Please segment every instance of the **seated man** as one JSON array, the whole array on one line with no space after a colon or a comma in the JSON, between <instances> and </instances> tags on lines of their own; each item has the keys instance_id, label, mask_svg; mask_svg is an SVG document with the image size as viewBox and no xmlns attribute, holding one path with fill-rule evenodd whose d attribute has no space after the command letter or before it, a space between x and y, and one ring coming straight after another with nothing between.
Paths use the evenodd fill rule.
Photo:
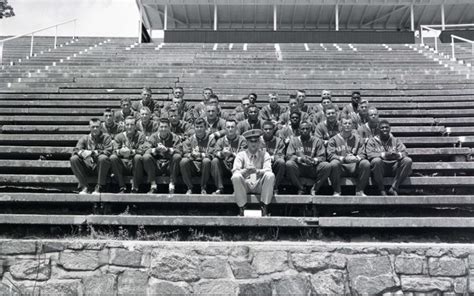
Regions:
<instances>
[{"instance_id":1,"label":"seated man","mask_svg":"<svg viewBox=\"0 0 474 296\"><path fill-rule=\"evenodd\" d=\"M369 138L370 138L376 135L379 135L380 132L379 127L379 116L377 108L370 106L368 109L368 122L359 126L357 132L358 130L359 135L364 139L364 142L367 142Z\"/></svg>"},{"instance_id":2,"label":"seated man","mask_svg":"<svg viewBox=\"0 0 474 296\"><path fill-rule=\"evenodd\" d=\"M133 193L139 193L139 186L142 182L143 178L143 158L142 156L145 151L145 146L146 138L143 133L137 131L135 118L131 117L127 117L125 121L125 132L118 134L115 138L114 154L110 158L112 170L118 181L119 185L119 193L124 193L128 192L124 176L127 175L132 175L133 179L131 191Z\"/></svg>"},{"instance_id":3,"label":"seated man","mask_svg":"<svg viewBox=\"0 0 474 296\"><path fill-rule=\"evenodd\" d=\"M173 90L173 97L171 101L166 104L165 103L163 114L164 117L168 117L168 113L170 108L174 105L178 110L181 120L183 120L187 122L192 123L194 119L193 117L192 108L184 99L184 89L181 87L175 87Z\"/></svg>"},{"instance_id":4,"label":"seated man","mask_svg":"<svg viewBox=\"0 0 474 296\"><path fill-rule=\"evenodd\" d=\"M269 100L269 104L264 106L260 111L260 115L259 116L262 121L272 121L276 127L280 121L280 117L283 112L283 108L279 105L278 100L278 94L274 93L272 93L268 96Z\"/></svg>"},{"instance_id":5,"label":"seated man","mask_svg":"<svg viewBox=\"0 0 474 296\"><path fill-rule=\"evenodd\" d=\"M103 190L106 184L106 180L110 167L110 162L109 157L111 154L113 149L112 140L110 136L102 132L100 126L100 121L98 118L94 118L89 121L90 133L91 134L82 136L73 150L70 160L71 168L79 183L79 194L88 194L88 184L87 177L97 173L98 177L96 186L93 194L100 194Z\"/></svg>"},{"instance_id":6,"label":"seated man","mask_svg":"<svg viewBox=\"0 0 474 296\"><path fill-rule=\"evenodd\" d=\"M159 131L150 136L146 143L146 151L143 157L144 168L148 178L148 183L151 184L149 193L157 193L156 175L170 175L169 190L170 195L174 193L175 187L179 172L179 165L182 158L180 148L180 137L170 132L170 123L168 119L162 117L159 124Z\"/></svg>"},{"instance_id":7,"label":"seated man","mask_svg":"<svg viewBox=\"0 0 474 296\"><path fill-rule=\"evenodd\" d=\"M274 195L277 195L279 187L285 175L285 171L286 167L285 162L285 155L286 145L283 139L279 137L275 136L275 124L271 121L265 121L263 124L262 149L270 154L272 165L272 170L275 176Z\"/></svg>"},{"instance_id":8,"label":"seated man","mask_svg":"<svg viewBox=\"0 0 474 296\"><path fill-rule=\"evenodd\" d=\"M119 125L118 123L114 121L114 112L112 109L108 108L104 110L103 117L104 121L101 124L101 129L103 133L109 134L113 139L118 133L123 132L123 125Z\"/></svg>"},{"instance_id":9,"label":"seated man","mask_svg":"<svg viewBox=\"0 0 474 296\"><path fill-rule=\"evenodd\" d=\"M262 127L262 122L259 118L259 110L257 106L252 104L248 107L248 115L246 120L240 121L237 125L237 133L241 135L246 131L253 129L261 129Z\"/></svg>"},{"instance_id":10,"label":"seated man","mask_svg":"<svg viewBox=\"0 0 474 296\"><path fill-rule=\"evenodd\" d=\"M356 129L360 126L368 122L369 119L368 114L368 101L366 100L362 100L359 105L356 113L352 113L349 115L353 118L354 128Z\"/></svg>"},{"instance_id":11,"label":"seated man","mask_svg":"<svg viewBox=\"0 0 474 296\"><path fill-rule=\"evenodd\" d=\"M250 93L249 92L248 97L250 101L250 104L256 104L256 103L258 96L256 93Z\"/></svg>"},{"instance_id":12,"label":"seated man","mask_svg":"<svg viewBox=\"0 0 474 296\"><path fill-rule=\"evenodd\" d=\"M361 101L361 96L359 91L353 91L351 97L351 103L348 104L343 107L342 112L343 114L350 115L353 113L357 113L359 108L359 105Z\"/></svg>"},{"instance_id":13,"label":"seated man","mask_svg":"<svg viewBox=\"0 0 474 296\"><path fill-rule=\"evenodd\" d=\"M146 139L154 133L158 131L158 129L159 125L157 121L151 119L151 112L149 108L148 107L144 107L140 109L140 118L136 123L137 130L144 134L146 138Z\"/></svg>"},{"instance_id":14,"label":"seated man","mask_svg":"<svg viewBox=\"0 0 474 296\"><path fill-rule=\"evenodd\" d=\"M138 111L134 111L132 108L132 103L130 98L122 98L120 102L121 107L121 111L114 112L114 121L116 122L122 126L124 125L125 118L129 117L130 116L137 118L139 114L138 115Z\"/></svg>"},{"instance_id":15,"label":"seated man","mask_svg":"<svg viewBox=\"0 0 474 296\"><path fill-rule=\"evenodd\" d=\"M243 216L247 199L247 194L252 193L260 194L262 216L268 216L268 211L267 206L271 203L275 181L275 177L271 168L271 158L269 154L260 148L260 142L261 130L250 130L245 132L243 136L246 138L248 145L247 149L238 153L234 161L231 178L234 189L234 194L239 210L239 216Z\"/></svg>"},{"instance_id":16,"label":"seated man","mask_svg":"<svg viewBox=\"0 0 474 296\"><path fill-rule=\"evenodd\" d=\"M295 96L298 102L299 110L306 113L311 116L311 115L315 113L316 111L313 107L308 104L305 103L306 97L306 91L304 90L297 90Z\"/></svg>"},{"instance_id":17,"label":"seated man","mask_svg":"<svg viewBox=\"0 0 474 296\"><path fill-rule=\"evenodd\" d=\"M202 101L196 104L193 109L192 111L193 115L193 120L205 116L206 107L209 102L210 97L214 94L212 89L208 87L207 87L203 89L202 97Z\"/></svg>"},{"instance_id":18,"label":"seated man","mask_svg":"<svg viewBox=\"0 0 474 296\"><path fill-rule=\"evenodd\" d=\"M236 122L233 118L226 121L226 135L223 137L217 140L213 150L213 158L211 164L211 174L218 189L213 194L222 194L224 189L223 182L223 177L229 178L232 174L231 172L234 160L237 153L247 148L247 144L245 138L242 136L237 134L236 126Z\"/></svg>"},{"instance_id":19,"label":"seated man","mask_svg":"<svg viewBox=\"0 0 474 296\"><path fill-rule=\"evenodd\" d=\"M383 119L379 124L380 134L369 139L366 145L366 153L371 163L372 174L374 183L382 195L388 195L384 187L383 178L390 175L394 176L393 181L388 193L392 195L398 195L399 185L411 174L412 168L412 159L408 156L405 145L391 134L391 128L389 122Z\"/></svg>"},{"instance_id":20,"label":"seated man","mask_svg":"<svg viewBox=\"0 0 474 296\"><path fill-rule=\"evenodd\" d=\"M340 124L337 118L337 114L336 109L334 105L330 105L325 107L325 120L316 125L314 133L315 137L316 137L322 140L326 147L329 139L336 135L340 132Z\"/></svg>"},{"instance_id":21,"label":"seated man","mask_svg":"<svg viewBox=\"0 0 474 296\"><path fill-rule=\"evenodd\" d=\"M172 133L180 137L181 141L182 140L194 134L194 130L192 124L188 122L186 122L180 119L178 111L176 107L171 107L168 111L168 118L170 125L170 129Z\"/></svg>"},{"instance_id":22,"label":"seated man","mask_svg":"<svg viewBox=\"0 0 474 296\"><path fill-rule=\"evenodd\" d=\"M147 107L150 111L150 115L153 120L157 120L159 119L161 115L161 111L158 102L154 101L152 98L152 93L151 88L147 87L143 87L141 95L141 100L133 103L132 105L132 109L136 112L140 112L140 111L143 107Z\"/></svg>"},{"instance_id":23,"label":"seated man","mask_svg":"<svg viewBox=\"0 0 474 296\"><path fill-rule=\"evenodd\" d=\"M207 130L211 137L217 140L226 134L226 121L218 116L219 113L217 105L213 104L210 104L206 106L206 117L203 119L206 121L206 125L209 129Z\"/></svg>"},{"instance_id":24,"label":"seated man","mask_svg":"<svg viewBox=\"0 0 474 296\"><path fill-rule=\"evenodd\" d=\"M247 112L250 105L250 99L246 96L241 99L241 104L234 109L229 116L232 116L238 122L247 119L248 112L247 114Z\"/></svg>"},{"instance_id":25,"label":"seated man","mask_svg":"<svg viewBox=\"0 0 474 296\"><path fill-rule=\"evenodd\" d=\"M277 136L284 140L285 145L287 145L293 136L298 136L300 135L300 131L301 113L298 111L292 111L290 115L290 123L284 126L277 132Z\"/></svg>"},{"instance_id":26,"label":"seated man","mask_svg":"<svg viewBox=\"0 0 474 296\"><path fill-rule=\"evenodd\" d=\"M300 131L301 135L296 137L292 137L288 146L286 155L287 157L286 168L287 174L290 178L292 182L298 189L298 195L304 194L304 187L300 178L301 176L314 179L315 183L311 189L311 195L316 195L316 194L324 182L326 182L331 172L329 163L326 162L326 152L322 140L311 136L311 124L308 122L303 122L300 127Z\"/></svg>"},{"instance_id":27,"label":"seated man","mask_svg":"<svg viewBox=\"0 0 474 296\"><path fill-rule=\"evenodd\" d=\"M202 118L198 118L194 123L195 134L188 138L183 144L183 157L180 163L180 169L184 182L187 186L187 190L186 194L192 194L193 183L191 178L194 176L201 175L200 187L201 187L200 194L207 194L206 188L210 176L211 164L211 155L215 142L215 140L211 138L207 130L206 121Z\"/></svg>"},{"instance_id":28,"label":"seated man","mask_svg":"<svg viewBox=\"0 0 474 296\"><path fill-rule=\"evenodd\" d=\"M339 114L340 114L338 106L334 103L332 102L332 98L330 94L330 91L323 91L323 94L327 94L324 96L322 96L321 103L317 105L318 106L314 109L318 110L313 114L312 119L312 121L315 126L326 119L325 114L327 107L334 107L336 111L337 118L339 118Z\"/></svg>"},{"instance_id":29,"label":"seated man","mask_svg":"<svg viewBox=\"0 0 474 296\"><path fill-rule=\"evenodd\" d=\"M285 125L290 121L290 115L291 113L296 111L300 112L300 120L301 122L310 121L311 119L309 114L299 109L298 99L294 98L290 98L289 100L288 107L284 113L280 116L280 124Z\"/></svg>"},{"instance_id":30,"label":"seated man","mask_svg":"<svg viewBox=\"0 0 474 296\"><path fill-rule=\"evenodd\" d=\"M356 196L365 196L364 191L368 183L370 176L370 163L366 158L364 148L365 148L363 139L357 134L353 128L352 118L346 113L342 118L342 131L338 134L330 139L327 148L328 161L330 161L331 169L330 179L334 190L334 196L341 196L341 176L356 176Z\"/></svg>"}]
</instances>

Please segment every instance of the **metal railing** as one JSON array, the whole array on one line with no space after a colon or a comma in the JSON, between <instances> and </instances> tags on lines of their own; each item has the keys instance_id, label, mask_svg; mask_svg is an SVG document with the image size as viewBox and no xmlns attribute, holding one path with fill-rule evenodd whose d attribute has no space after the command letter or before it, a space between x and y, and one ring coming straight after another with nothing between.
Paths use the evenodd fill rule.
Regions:
<instances>
[{"instance_id":1,"label":"metal railing","mask_svg":"<svg viewBox=\"0 0 474 296\"><path fill-rule=\"evenodd\" d=\"M425 39L428 38L434 38L435 51L437 52L438 50L438 40L440 33L441 35L441 30L438 30L431 28L436 26L431 26L421 25L420 28L420 32L421 44L425 45ZM427 36L427 33L425 32L430 32L431 34L431 36Z\"/></svg>"},{"instance_id":2,"label":"metal railing","mask_svg":"<svg viewBox=\"0 0 474 296\"><path fill-rule=\"evenodd\" d=\"M72 38L73 39L75 38L76 30L77 19L73 19L53 25L43 28L27 33L8 38L1 40L0 41L0 64L2 64L3 60L3 51L4 45L6 42L14 40L23 37L30 36L31 34L30 50L29 57L33 56L34 42L34 38L35 34L40 32L54 28L55 28L54 43L54 49L58 48L57 47L58 27L59 27L66 24L73 23L74 23Z\"/></svg>"},{"instance_id":3,"label":"metal railing","mask_svg":"<svg viewBox=\"0 0 474 296\"><path fill-rule=\"evenodd\" d=\"M471 44L470 61L471 65L474 60L474 41L459 36L453 35L451 35L451 41L452 59L454 61L456 61L455 45L455 41L456 39Z\"/></svg>"}]
</instances>

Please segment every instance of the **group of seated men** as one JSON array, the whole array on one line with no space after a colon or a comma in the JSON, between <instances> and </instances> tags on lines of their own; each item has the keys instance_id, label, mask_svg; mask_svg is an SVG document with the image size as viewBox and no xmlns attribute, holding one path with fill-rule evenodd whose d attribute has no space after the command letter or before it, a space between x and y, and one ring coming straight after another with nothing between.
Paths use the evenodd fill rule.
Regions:
<instances>
[{"instance_id":1,"label":"group of seated men","mask_svg":"<svg viewBox=\"0 0 474 296\"><path fill-rule=\"evenodd\" d=\"M138 193L141 183L149 183L151 194L158 192L157 177L169 176L169 193L174 193L177 180L180 174L188 194L193 194L193 177L200 177L200 194L207 194L207 183L212 176L216 189L214 194L224 193L224 178L231 178L238 206L243 210L249 192L261 193L262 206L266 207L279 189L286 176L297 189L298 196L306 193L302 178L311 179L313 184L309 192L314 196L323 184L330 180L335 196L341 195L341 177L356 177L355 195L363 196L370 177L381 195L396 195L403 180L411 174L411 161L403 143L392 135L390 123L385 120L379 120L378 110L361 98L360 92L353 92L349 103L340 110L332 100L331 92L326 90L322 92L320 104L312 105L305 103L306 96L305 91L299 90L290 98L287 106L282 106L276 93L268 95L268 104L260 108L256 105L257 95L253 93L241 99L241 104L229 112L222 110L218 96L209 88L203 89L203 100L193 106L184 100L184 88L178 87L173 89L173 98L162 106L152 98L151 88L143 88L140 100L132 103L128 98L121 100L121 110L106 109L102 119L95 118L90 120L90 134L84 136L78 141L71 158L71 168L79 182L80 194L88 193L88 177L97 174L97 184L92 193L97 194L104 191L108 176L112 173L118 183L121 193ZM395 176L388 192L384 186L384 176ZM127 187L126 176L132 176L131 186Z\"/></svg>"}]
</instances>

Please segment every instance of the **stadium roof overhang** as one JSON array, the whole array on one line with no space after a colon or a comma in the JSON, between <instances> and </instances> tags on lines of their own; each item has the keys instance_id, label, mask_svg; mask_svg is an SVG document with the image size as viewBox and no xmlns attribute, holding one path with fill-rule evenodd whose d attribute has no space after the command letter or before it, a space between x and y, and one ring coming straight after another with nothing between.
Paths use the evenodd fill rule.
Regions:
<instances>
[{"instance_id":1,"label":"stadium roof overhang","mask_svg":"<svg viewBox=\"0 0 474 296\"><path fill-rule=\"evenodd\" d=\"M215 29L230 30L313 30L406 30L415 29L422 25L443 23L443 15L445 24L474 23L474 0L468 0L136 0L144 24L147 29L158 30L211 30Z\"/></svg>"}]
</instances>

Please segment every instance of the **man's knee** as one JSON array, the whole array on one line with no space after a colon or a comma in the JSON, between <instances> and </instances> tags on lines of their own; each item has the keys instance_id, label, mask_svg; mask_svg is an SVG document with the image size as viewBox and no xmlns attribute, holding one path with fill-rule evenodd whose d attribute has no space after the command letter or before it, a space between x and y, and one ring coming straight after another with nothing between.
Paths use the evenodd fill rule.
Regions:
<instances>
[{"instance_id":1,"label":"man's knee","mask_svg":"<svg viewBox=\"0 0 474 296\"><path fill-rule=\"evenodd\" d=\"M102 154L103 155L99 155L98 158L98 160L97 160L99 164L107 163L110 162L109 156L108 158L107 156Z\"/></svg>"},{"instance_id":2,"label":"man's knee","mask_svg":"<svg viewBox=\"0 0 474 296\"><path fill-rule=\"evenodd\" d=\"M185 157L186 158L182 158L180 162L180 167L187 167L191 161L189 158Z\"/></svg>"},{"instance_id":3,"label":"man's knee","mask_svg":"<svg viewBox=\"0 0 474 296\"><path fill-rule=\"evenodd\" d=\"M291 160L288 160L286 163L286 168L289 170L296 170L298 167L295 161Z\"/></svg>"},{"instance_id":4,"label":"man's knee","mask_svg":"<svg viewBox=\"0 0 474 296\"><path fill-rule=\"evenodd\" d=\"M138 154L134 156L133 159L135 162L138 161L142 161L143 160L143 156L139 154Z\"/></svg>"},{"instance_id":5,"label":"man's knee","mask_svg":"<svg viewBox=\"0 0 474 296\"><path fill-rule=\"evenodd\" d=\"M331 169L331 164L325 161L322 161L324 162L320 162L317 166L318 171L319 170L328 171Z\"/></svg>"},{"instance_id":6,"label":"man's knee","mask_svg":"<svg viewBox=\"0 0 474 296\"><path fill-rule=\"evenodd\" d=\"M213 160L212 158L211 165L213 167L218 167L219 165L220 160L218 158L214 158Z\"/></svg>"},{"instance_id":7,"label":"man's knee","mask_svg":"<svg viewBox=\"0 0 474 296\"><path fill-rule=\"evenodd\" d=\"M145 154L144 156L143 154L142 160L143 158L143 162L147 163L148 162L153 161L153 156L150 154Z\"/></svg>"},{"instance_id":8,"label":"man's knee","mask_svg":"<svg viewBox=\"0 0 474 296\"><path fill-rule=\"evenodd\" d=\"M383 164L383 160L381 158L377 157L375 158L370 161L371 167L380 166L384 165Z\"/></svg>"},{"instance_id":9,"label":"man's knee","mask_svg":"<svg viewBox=\"0 0 474 296\"><path fill-rule=\"evenodd\" d=\"M263 176L265 178L263 179L270 180L274 180L275 178L275 176L273 172L265 172Z\"/></svg>"},{"instance_id":10,"label":"man's knee","mask_svg":"<svg viewBox=\"0 0 474 296\"><path fill-rule=\"evenodd\" d=\"M172 159L174 162L178 162L181 161L182 157L180 154L173 154Z\"/></svg>"},{"instance_id":11,"label":"man's knee","mask_svg":"<svg viewBox=\"0 0 474 296\"><path fill-rule=\"evenodd\" d=\"M202 160L202 164L206 166L210 166L211 162L211 159L206 157L207 158L203 158Z\"/></svg>"},{"instance_id":12,"label":"man's knee","mask_svg":"<svg viewBox=\"0 0 474 296\"><path fill-rule=\"evenodd\" d=\"M114 154L109 157L109 158L111 162L115 163L121 160L120 159L117 155L116 155Z\"/></svg>"},{"instance_id":13,"label":"man's knee","mask_svg":"<svg viewBox=\"0 0 474 296\"><path fill-rule=\"evenodd\" d=\"M285 166L285 162L284 160L280 158L281 159L276 159L274 162L274 166L277 167L283 167Z\"/></svg>"},{"instance_id":14,"label":"man's knee","mask_svg":"<svg viewBox=\"0 0 474 296\"><path fill-rule=\"evenodd\" d=\"M401 160L401 164L407 166L411 166L412 164L412 159L409 157L403 157Z\"/></svg>"},{"instance_id":15,"label":"man's knee","mask_svg":"<svg viewBox=\"0 0 474 296\"><path fill-rule=\"evenodd\" d=\"M364 159L360 161L359 164L359 168L364 169L370 169L370 164L368 160Z\"/></svg>"},{"instance_id":16,"label":"man's knee","mask_svg":"<svg viewBox=\"0 0 474 296\"><path fill-rule=\"evenodd\" d=\"M331 168L332 169L340 169L342 166L342 162L338 160L334 160L336 159L332 160L329 164L329 165Z\"/></svg>"},{"instance_id":17,"label":"man's knee","mask_svg":"<svg viewBox=\"0 0 474 296\"><path fill-rule=\"evenodd\" d=\"M243 179L243 175L239 172L236 172L232 174L231 180L234 181L240 180Z\"/></svg>"},{"instance_id":18,"label":"man's knee","mask_svg":"<svg viewBox=\"0 0 474 296\"><path fill-rule=\"evenodd\" d=\"M75 163L75 164L79 163L81 159L80 158L78 155L73 155L72 157L71 155L70 161L71 163Z\"/></svg>"}]
</instances>

